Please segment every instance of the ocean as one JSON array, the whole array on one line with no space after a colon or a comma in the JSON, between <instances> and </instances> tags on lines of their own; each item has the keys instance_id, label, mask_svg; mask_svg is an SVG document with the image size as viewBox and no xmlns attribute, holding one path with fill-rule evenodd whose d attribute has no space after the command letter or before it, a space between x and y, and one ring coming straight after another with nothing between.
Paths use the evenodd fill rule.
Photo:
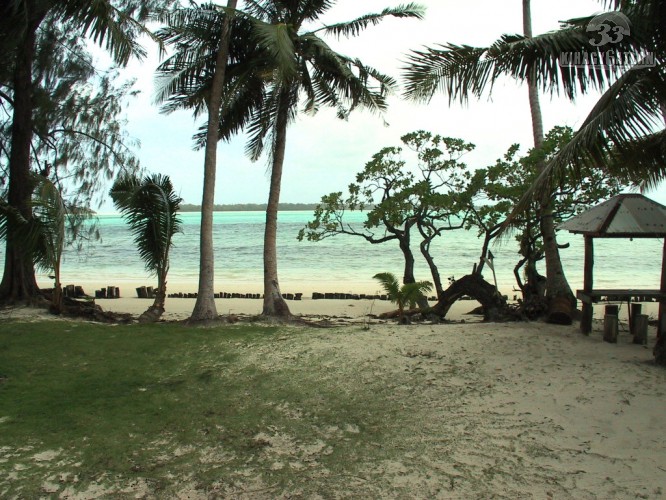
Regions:
<instances>
[{"instance_id":1,"label":"ocean","mask_svg":"<svg viewBox=\"0 0 666 500\"><path fill-rule=\"evenodd\" d=\"M312 217L312 211L287 211L279 213L278 263L282 292L296 292L313 289L323 292L370 293L378 289L372 278L375 273L388 271L402 277L402 255L395 241L379 244L369 244L364 238L341 235L318 242L297 241L297 234ZM149 285L155 281L146 270L135 249L129 229L120 215L99 215L100 241L93 242L81 253L66 249L62 266L62 283L97 282L144 282ZM262 253L265 212L215 212L214 217L214 243L216 274L216 290L224 291L225 284L239 285L249 293L262 292ZM663 241L655 239L595 239L595 288L659 288ZM432 253L437 263L445 286L449 277L460 277L470 272L478 260L482 242L475 232L462 230L446 231L432 245ZM199 250L199 213L182 213L183 231L175 236L168 281L175 283L191 282L193 292L197 289ZM513 269L518 260L517 245L512 237L491 247L499 286L504 293L512 294L516 286ZM583 237L560 231L558 242L571 244L561 254L566 275L573 290L583 287ZM432 280L415 240L416 276L417 280ZM350 213L349 223L360 225L364 217L363 213ZM44 287L49 285L48 273L39 273L38 280ZM486 268L484 277L492 282L492 272ZM4 244L0 256L4 263ZM540 271L545 274L543 263ZM299 289L306 282L308 287Z\"/></svg>"}]
</instances>

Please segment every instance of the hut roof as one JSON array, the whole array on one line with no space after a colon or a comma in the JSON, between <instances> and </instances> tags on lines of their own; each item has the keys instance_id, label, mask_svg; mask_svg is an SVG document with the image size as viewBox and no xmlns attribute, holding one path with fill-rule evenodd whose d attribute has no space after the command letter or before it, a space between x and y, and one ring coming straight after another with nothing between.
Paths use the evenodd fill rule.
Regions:
<instances>
[{"instance_id":1,"label":"hut roof","mask_svg":"<svg viewBox=\"0 0 666 500\"><path fill-rule=\"evenodd\" d=\"M569 231L594 237L628 237L632 238L651 237L666 237L666 207L640 194L620 194L574 217L559 225L559 229L564 229Z\"/></svg>"}]
</instances>

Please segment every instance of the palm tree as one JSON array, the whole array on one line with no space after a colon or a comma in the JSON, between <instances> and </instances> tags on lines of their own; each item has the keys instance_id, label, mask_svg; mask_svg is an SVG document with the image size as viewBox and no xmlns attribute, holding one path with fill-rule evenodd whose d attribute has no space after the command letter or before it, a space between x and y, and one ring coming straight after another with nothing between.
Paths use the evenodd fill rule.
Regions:
<instances>
[{"instance_id":1,"label":"palm tree","mask_svg":"<svg viewBox=\"0 0 666 500\"><path fill-rule=\"evenodd\" d=\"M398 317L400 322L404 322L404 315L405 307L414 307L425 298L424 294L428 293L432 288L432 284L427 281L421 281L400 285L398 280L394 274L387 272L375 274L373 278L378 280L386 292L390 301L396 303L398 310Z\"/></svg>"},{"instance_id":2,"label":"palm tree","mask_svg":"<svg viewBox=\"0 0 666 500\"><path fill-rule=\"evenodd\" d=\"M438 90L448 94L451 102L458 100L464 102L471 96L479 97L502 77L507 75L524 82L532 75L537 87L549 93L562 92L573 101L578 93L602 90L602 95L568 145L547 164L536 186L547 186L547 181L561 175L576 175L580 166L603 168L612 173L622 170L640 187L652 187L666 177L666 135L663 130L666 101L666 78L662 65L666 55L666 7L660 0L645 0L638 2L623 0L601 0L603 6L618 11L565 21L560 30L533 37L517 35L504 35L489 47L473 47L448 44L411 53L405 75L407 82L406 94L413 99L428 101ZM631 27L631 33L604 44L600 34L606 27L613 28L613 19L625 20ZM582 53L592 58L607 60L608 56L623 54L622 64L568 64L567 57Z\"/></svg>"},{"instance_id":3,"label":"palm tree","mask_svg":"<svg viewBox=\"0 0 666 500\"><path fill-rule=\"evenodd\" d=\"M133 175L126 175L117 179L110 191L114 204L126 219L134 236L134 241L141 257L145 261L146 269L157 276L158 284L153 305L139 317L140 321L156 321L164 311L166 294L167 276L169 268L169 257L173 236L181 230L182 222L178 216L181 200L175 193L169 177L161 174L152 174L141 179Z\"/></svg>"},{"instance_id":4,"label":"palm tree","mask_svg":"<svg viewBox=\"0 0 666 500\"><path fill-rule=\"evenodd\" d=\"M34 131L34 109L35 83L33 78L38 30L47 19L67 22L80 31L82 36L87 36L108 49L117 63L125 64L131 56L141 56L145 53L136 42L137 35L147 31L132 16L145 17L149 11L158 5L167 4L170 0L131 1L96 0L9 0L0 3L0 51L4 68L0 75L12 89L12 130L9 160L9 176L7 202L27 219L31 217L30 202L34 186L31 176L30 161L31 143ZM40 294L34 275L34 266L16 234L17 228L9 223L6 241L7 248L4 273L0 287L0 298L12 300L29 300Z\"/></svg>"},{"instance_id":5,"label":"palm tree","mask_svg":"<svg viewBox=\"0 0 666 500\"><path fill-rule=\"evenodd\" d=\"M549 321L557 323L571 324L572 318L571 312L575 303L575 298L566 279L560 256L553 214L552 201L552 192L545 191L539 195L538 211L539 223L541 229L546 267L546 296L550 303ZM542 149L544 141L544 135L542 114L539 99L539 91L536 83L535 70L527 75L527 81L535 149ZM533 37L531 21L531 5L530 0L523 0L523 26L524 34L528 39ZM562 297L565 303L571 303L569 310L561 310L561 300L557 304L553 299ZM540 160L537 164L537 172L541 173L545 168L545 160ZM556 303L558 307L553 307Z\"/></svg>"},{"instance_id":6,"label":"palm tree","mask_svg":"<svg viewBox=\"0 0 666 500\"><path fill-rule=\"evenodd\" d=\"M203 110L204 104L207 111L207 118L205 139L204 172L200 230L200 268L197 299L190 320L201 321L217 318L217 312L214 297L214 271L213 222L214 198L217 163L217 145L219 138L218 118L221 112L223 87L225 82L234 13L237 4L237 0L228 0L226 11L212 4L174 11L163 19L168 25L157 35L164 41L178 46L176 53L158 68L158 74L167 77L158 94L158 101L172 101L164 108L169 112L181 107L195 107L195 115ZM201 71L205 71L206 77L202 78ZM188 100L185 104L182 100L183 96ZM201 52L204 47L203 58Z\"/></svg>"},{"instance_id":7,"label":"palm tree","mask_svg":"<svg viewBox=\"0 0 666 500\"><path fill-rule=\"evenodd\" d=\"M259 159L268 143L271 157L271 176L264 242L264 315L290 316L290 312L281 295L278 281L276 244L278 207L288 125L296 116L301 96L305 97L304 110L313 114L320 106L335 106L341 119L360 106L381 113L386 107L386 96L395 85L395 81L358 61L334 52L321 37L320 33L342 36L356 35L365 27L378 23L386 16L422 18L423 10L415 4L385 10L378 14L370 14L350 22L326 26L316 30L302 31L302 25L315 21L334 5L331 0L294 0L289 2L277 0L246 1L246 12L238 12L234 20L219 120L219 137L226 140L244 128L251 134L246 150L253 160ZM209 14L214 10L208 5L193 11L187 22L173 23L157 33L163 41L176 47L175 53L158 68L158 101L166 103L163 109L169 111L181 108L191 108L197 113L202 111L211 79L215 43L220 39L222 15ZM197 136L199 146L209 143L202 129Z\"/></svg>"},{"instance_id":8,"label":"palm tree","mask_svg":"<svg viewBox=\"0 0 666 500\"><path fill-rule=\"evenodd\" d=\"M543 203L550 191L548 180L559 175L576 175L582 166L602 168L617 172L622 169L638 184L651 185L665 176L666 144L663 131L654 132L654 127L663 122L662 106L666 99L666 81L660 67L647 67L643 58L648 52L656 55L657 63L666 55L662 20L666 19L661 2L650 0L642 2L626 2L619 0L608 0L603 2L607 7L620 8L633 27L630 35L610 45L597 44L593 29L607 18L595 16L567 21L559 31L532 37L530 26L524 35L505 35L489 47L479 48L449 44L411 54L406 72L408 97L427 101L438 89L448 94L451 101L458 99L465 102L470 96L480 96L504 75L528 82L533 99L538 88L552 93L561 89L573 100L578 92L600 89L606 91L569 144L547 164L543 165L537 183L540 188L538 194L532 188L517 209L522 209L535 194L542 200L542 224L549 225L548 206ZM557 247L552 228L544 227L545 249L552 258L547 259L549 296L572 296L556 255ZM562 64L568 54L583 53L604 57L612 51L633 55L634 64L630 67L609 65L604 67Z\"/></svg>"},{"instance_id":9,"label":"palm tree","mask_svg":"<svg viewBox=\"0 0 666 500\"><path fill-rule=\"evenodd\" d=\"M336 107L340 118L346 118L350 112L360 106L375 112L383 112L386 108L386 96L395 86L394 80L361 62L333 51L320 35L355 36L368 26L373 25L390 16L401 18L423 18L423 8L412 3L394 8L388 8L377 14L369 14L348 22L325 26L318 29L303 29L305 25L314 23L336 4L330 0L249 0L247 10L252 16L265 23L263 40L266 45L273 33L273 50L282 52L288 49L293 65L283 70L265 74L265 86L247 119L250 135L248 151L254 161L261 156L266 142L270 141L271 171L270 188L267 206L264 240L264 299L262 315L289 317L290 311L282 296L279 285L277 261L277 220L288 125L295 119L302 96L305 113L314 113L322 106Z\"/></svg>"}]
</instances>

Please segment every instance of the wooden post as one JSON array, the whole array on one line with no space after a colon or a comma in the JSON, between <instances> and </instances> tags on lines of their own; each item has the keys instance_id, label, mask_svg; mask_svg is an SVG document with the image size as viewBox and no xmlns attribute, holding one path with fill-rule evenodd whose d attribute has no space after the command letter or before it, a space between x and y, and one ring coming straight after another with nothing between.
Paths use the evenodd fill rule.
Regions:
<instances>
[{"instance_id":1,"label":"wooden post","mask_svg":"<svg viewBox=\"0 0 666 500\"><path fill-rule=\"evenodd\" d=\"M619 306L617 305L606 305L605 308L605 315L612 315L619 316Z\"/></svg>"},{"instance_id":2,"label":"wooden post","mask_svg":"<svg viewBox=\"0 0 666 500\"><path fill-rule=\"evenodd\" d=\"M589 293L593 290L593 275L594 257L593 240L592 236L585 235L584 275L583 291ZM588 335L592 329L593 305L591 302L582 302L582 315L580 327L583 334Z\"/></svg>"},{"instance_id":3,"label":"wooden post","mask_svg":"<svg viewBox=\"0 0 666 500\"><path fill-rule=\"evenodd\" d=\"M666 334L666 304L664 300L660 298L659 305L658 319L657 334L657 339ZM666 293L666 238L664 244L662 255L662 266L660 286L660 291L662 294Z\"/></svg>"},{"instance_id":4,"label":"wooden post","mask_svg":"<svg viewBox=\"0 0 666 500\"><path fill-rule=\"evenodd\" d=\"M637 314L634 318L633 344L647 345L648 329L648 316L643 314Z\"/></svg>"},{"instance_id":5,"label":"wooden post","mask_svg":"<svg viewBox=\"0 0 666 500\"><path fill-rule=\"evenodd\" d=\"M610 343L617 343L618 329L618 317L614 315L604 315L604 329L603 340Z\"/></svg>"},{"instance_id":6,"label":"wooden post","mask_svg":"<svg viewBox=\"0 0 666 500\"><path fill-rule=\"evenodd\" d=\"M636 317L642 313L642 303L630 303L629 326L631 334L635 336L636 335L635 328L636 324L635 321Z\"/></svg>"}]
</instances>

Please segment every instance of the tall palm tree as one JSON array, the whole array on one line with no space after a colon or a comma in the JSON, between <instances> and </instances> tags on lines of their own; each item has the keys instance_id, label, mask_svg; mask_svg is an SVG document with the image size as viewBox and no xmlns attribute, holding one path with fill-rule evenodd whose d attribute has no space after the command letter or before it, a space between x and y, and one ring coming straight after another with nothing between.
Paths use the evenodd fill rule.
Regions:
<instances>
[{"instance_id":1,"label":"tall palm tree","mask_svg":"<svg viewBox=\"0 0 666 500\"><path fill-rule=\"evenodd\" d=\"M345 118L359 106L375 112L383 112L386 108L386 98L395 86L394 80L361 62L333 51L321 35L356 36L364 29L390 16L400 18L423 18L423 8L413 3L384 10L380 13L366 15L351 21L312 29L307 28L333 7L335 0L248 0L247 12L273 29L275 45L289 49L293 67L286 71L276 71L265 75L265 87L248 118L250 137L248 152L254 161L261 156L266 142L270 141L271 175L264 239L264 291L263 316L290 316L289 309L281 294L278 277L277 254L277 217L286 147L288 124L296 118L301 100L305 112L314 113L322 106L336 107L340 118Z\"/></svg>"},{"instance_id":2,"label":"tall palm tree","mask_svg":"<svg viewBox=\"0 0 666 500\"><path fill-rule=\"evenodd\" d=\"M34 105L35 83L33 76L38 31L46 19L66 21L80 30L82 36L86 36L107 48L117 63L125 64L131 56L141 56L145 54L136 41L138 35L146 31L133 17L144 17L153 8L171 0L128 1L98 0L93 2L89 0L8 0L0 3L0 52L4 69L0 73L0 77L7 79L13 91L12 99L13 107L12 130L9 160L9 177L7 201L27 219L31 217L30 201L34 186L32 180L30 166L30 152L34 126ZM0 298L12 300L29 300L39 295L33 265L20 243L20 239L15 237L15 229L10 223L6 240L7 247L4 273L0 287Z\"/></svg>"},{"instance_id":3,"label":"tall palm tree","mask_svg":"<svg viewBox=\"0 0 666 500\"><path fill-rule=\"evenodd\" d=\"M169 268L169 257L173 236L181 230L182 222L178 216L181 200L175 193L169 177L161 174L154 174L142 178L132 175L125 175L117 179L110 191L114 204L126 219L134 236L134 241L148 271L156 275L158 284L153 305L139 317L141 321L156 321L164 311L166 294L167 276Z\"/></svg>"},{"instance_id":4,"label":"tall palm tree","mask_svg":"<svg viewBox=\"0 0 666 500\"><path fill-rule=\"evenodd\" d=\"M276 244L278 207L288 124L295 118L302 96L305 112L315 113L320 106L335 106L341 119L360 106L381 113L386 107L386 96L395 87L395 81L358 61L334 52L320 35L351 36L389 16L422 18L423 10L414 3L386 10L378 14L369 14L347 23L342 23L311 30L303 30L304 25L314 22L336 3L329 0L248 0L244 12L238 12L234 20L219 119L219 138L227 140L242 129L247 129L250 136L246 151L253 160L259 159L268 143L271 159L271 176L264 242L264 315L290 316L289 309L281 295L278 281ZM181 108L194 109L195 113L202 111L213 68L214 45L220 38L222 18L207 14L212 8L203 6L185 23L175 23L159 31L158 37L177 48L175 53L158 68L158 101L165 103L163 110L170 111ZM196 137L200 147L208 143L203 128Z\"/></svg>"},{"instance_id":5,"label":"tall palm tree","mask_svg":"<svg viewBox=\"0 0 666 500\"><path fill-rule=\"evenodd\" d=\"M226 10L211 4L183 9L170 13L162 19L167 25L157 34L160 39L177 47L176 53L157 69L162 81L157 97L158 102L168 102L164 109L168 112L181 107L193 107L196 115L206 109L207 119L203 144L205 148L204 161L204 171L200 229L200 267L197 298L190 320L201 321L217 318L217 311L214 299L214 269L213 224L214 199L217 164L217 144L219 140L218 118L222 107L222 97L228 63L233 20L237 4L237 0L228 0Z\"/></svg>"},{"instance_id":6,"label":"tall palm tree","mask_svg":"<svg viewBox=\"0 0 666 500\"><path fill-rule=\"evenodd\" d=\"M580 166L604 168L611 173L621 171L629 175L637 185L651 188L666 177L666 135L663 130L666 105L666 77L663 66L666 54L666 6L660 0L600 0L602 5L613 12L565 21L559 30L532 37L521 35L504 35L489 47L476 47L447 44L411 53L406 71L407 95L414 99L427 101L438 91L448 94L451 102L458 100L464 102L471 96L479 97L486 91L491 91L497 80L507 75L524 82L532 75L538 88L552 94L560 91L573 101L579 93L603 90L602 95L568 145L546 165L537 185L544 187L549 179L556 179L558 175L576 175ZM606 60L607 56L621 54L625 57L620 64L568 64L568 56L584 53L591 58ZM630 26L630 33L605 43L601 33L614 27L614 19L626 20Z\"/></svg>"},{"instance_id":7,"label":"tall palm tree","mask_svg":"<svg viewBox=\"0 0 666 500\"><path fill-rule=\"evenodd\" d=\"M551 322L570 324L572 320L571 311L575 303L575 298L566 279L559 252L552 206L552 192L545 191L540 194L538 208L539 224L541 229L546 267L546 296L550 300L551 310L548 318ZM535 70L526 75L535 149L541 149L544 141L543 121L539 97L539 92L536 82ZM523 30L526 38L533 38L531 18L531 0L523 0ZM551 306L557 303L552 299L560 297L571 304L570 310L563 310L559 304L555 309ZM545 160L540 160L537 164L537 169L539 173L545 170Z\"/></svg>"},{"instance_id":8,"label":"tall palm tree","mask_svg":"<svg viewBox=\"0 0 666 500\"><path fill-rule=\"evenodd\" d=\"M601 3L610 8L619 8L632 27L630 36L619 37L612 43L601 44L598 39L604 24L612 23L613 16L594 16L566 21L558 31L533 37L529 31L522 35L505 35L489 47L480 48L450 44L411 53L406 73L408 97L420 100L429 100L437 90L448 94L451 102L455 100L465 101L471 96L479 96L491 88L499 78L507 75L528 83L532 98L536 97L536 88L552 93L561 90L571 99L590 90L605 90L604 94L570 142L556 157L542 167L537 183L526 196L517 209L522 209L535 194L544 200L558 175L576 175L582 165L631 174L636 184L649 185L666 176L666 146L664 132L654 130L663 127L662 105L666 102L666 81L660 63L666 55L666 44L663 29L666 12L658 0L632 2L620 0L607 0ZM567 55L583 53L598 57L620 52L631 55L631 65L565 65ZM549 293L553 296L570 296L570 291L556 258L551 258L548 267ZM544 233L546 249L554 257L557 250L553 231L546 226ZM645 65L645 55L655 55L657 64L654 68ZM547 205L541 221L549 225Z\"/></svg>"}]
</instances>

